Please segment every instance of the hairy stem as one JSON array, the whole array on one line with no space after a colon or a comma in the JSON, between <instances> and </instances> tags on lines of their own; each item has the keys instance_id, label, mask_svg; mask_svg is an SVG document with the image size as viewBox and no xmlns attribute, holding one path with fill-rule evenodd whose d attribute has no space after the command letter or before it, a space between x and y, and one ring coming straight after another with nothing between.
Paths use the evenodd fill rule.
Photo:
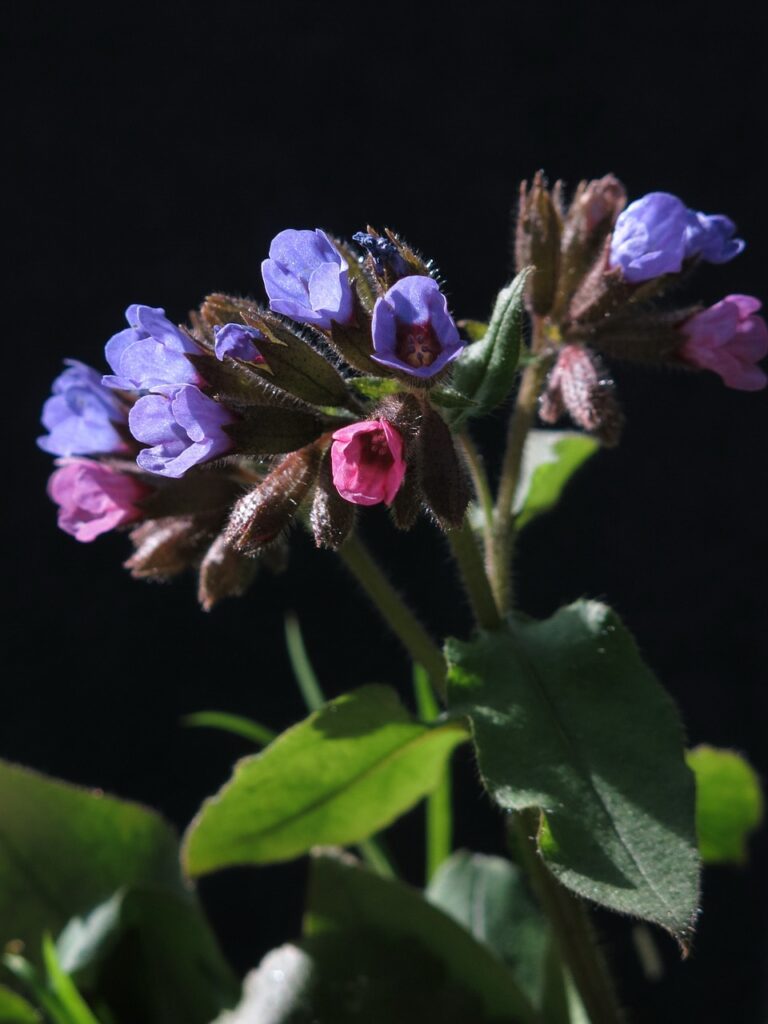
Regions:
<instances>
[{"instance_id":1,"label":"hairy stem","mask_svg":"<svg viewBox=\"0 0 768 1024\"><path fill-rule=\"evenodd\" d=\"M473 441L466 432L461 432L456 438L464 454L470 474L478 503L483 516L483 537L486 568L490 572L494 531L494 502L493 497L481 455Z\"/></svg>"},{"instance_id":2,"label":"hairy stem","mask_svg":"<svg viewBox=\"0 0 768 1024\"><path fill-rule=\"evenodd\" d=\"M513 530L512 514L515 496L519 483L524 450L528 434L535 420L538 400L549 366L549 359L541 357L530 362L523 372L513 412L509 423L495 510L494 534L491 559L491 580L498 607L503 615L509 610L512 602L511 569ZM540 354L545 344L540 318L534 318L534 333L531 351L535 355Z\"/></svg>"},{"instance_id":3,"label":"hairy stem","mask_svg":"<svg viewBox=\"0 0 768 1024\"><path fill-rule=\"evenodd\" d=\"M501 626L501 620L497 606L475 538L468 520L466 517L460 529L447 531L447 536L452 552L460 571L465 590L470 601L477 624L483 629L494 630Z\"/></svg>"},{"instance_id":4,"label":"hairy stem","mask_svg":"<svg viewBox=\"0 0 768 1024\"><path fill-rule=\"evenodd\" d=\"M522 862L552 928L560 955L568 967L590 1020L591 1024L621 1024L626 1019L618 1002L613 983L598 945L588 912L583 902L569 893L551 874L537 850L536 839L538 816L535 811L524 811L512 816L511 830Z\"/></svg>"},{"instance_id":5,"label":"hairy stem","mask_svg":"<svg viewBox=\"0 0 768 1024\"><path fill-rule=\"evenodd\" d=\"M442 652L394 588L361 540L353 533L338 551L339 556L361 585L378 609L385 621L401 641L415 662L423 666L435 691L444 703L446 699L446 666Z\"/></svg>"}]
</instances>

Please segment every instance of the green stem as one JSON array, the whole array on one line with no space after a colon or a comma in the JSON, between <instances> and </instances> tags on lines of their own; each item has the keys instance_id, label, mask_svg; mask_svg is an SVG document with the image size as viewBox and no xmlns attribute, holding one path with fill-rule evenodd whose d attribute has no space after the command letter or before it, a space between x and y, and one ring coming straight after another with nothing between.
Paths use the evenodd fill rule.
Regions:
<instances>
[{"instance_id":1,"label":"green stem","mask_svg":"<svg viewBox=\"0 0 768 1024\"><path fill-rule=\"evenodd\" d=\"M491 562L494 531L494 501L482 458L475 444L465 431L457 435L457 439L464 453L479 506L483 516L483 537L486 568L490 567Z\"/></svg>"},{"instance_id":2,"label":"green stem","mask_svg":"<svg viewBox=\"0 0 768 1024\"><path fill-rule=\"evenodd\" d=\"M363 860L379 875L386 878L394 879L398 877L397 873L382 841L375 836L357 843L357 848Z\"/></svg>"},{"instance_id":3,"label":"green stem","mask_svg":"<svg viewBox=\"0 0 768 1024\"><path fill-rule=\"evenodd\" d=\"M537 849L536 834L538 827L538 816L536 811L525 811L512 816L511 830L517 842L516 848L545 913L550 922L561 957L568 967L590 1020L591 1024L620 1024L626 1019L617 1000L614 987L603 957L597 945L595 934L585 905L561 885L547 868Z\"/></svg>"},{"instance_id":4,"label":"green stem","mask_svg":"<svg viewBox=\"0 0 768 1024\"><path fill-rule=\"evenodd\" d=\"M307 654L299 622L295 615L289 613L285 618L285 635L286 645L292 669L302 696L309 711L316 711L326 702L316 674Z\"/></svg>"},{"instance_id":5,"label":"green stem","mask_svg":"<svg viewBox=\"0 0 768 1024\"><path fill-rule=\"evenodd\" d=\"M452 851L453 828L451 767L448 763L438 786L426 799L426 879L428 883L439 867L450 855ZM427 675L422 666L414 664L413 679L417 710L421 719L428 722L435 720L439 714L439 708L434 697Z\"/></svg>"},{"instance_id":6,"label":"green stem","mask_svg":"<svg viewBox=\"0 0 768 1024\"><path fill-rule=\"evenodd\" d=\"M338 552L342 560L358 581L376 606L384 619L403 644L414 662L423 665L435 691L444 703L446 699L446 667L442 652L391 584L360 539L354 534L347 539Z\"/></svg>"},{"instance_id":7,"label":"green stem","mask_svg":"<svg viewBox=\"0 0 768 1024\"><path fill-rule=\"evenodd\" d=\"M504 614L511 608L512 592L510 577L513 535L513 505L519 482L526 439L536 417L538 400L550 363L549 359L541 356L529 363L523 372L513 412L509 423L495 510L495 524L491 563L491 576L493 589L500 612ZM534 354L540 353L546 342L540 318L535 318L532 350Z\"/></svg>"},{"instance_id":8,"label":"green stem","mask_svg":"<svg viewBox=\"0 0 768 1024\"><path fill-rule=\"evenodd\" d=\"M479 550L468 519L466 517L460 529L448 531L447 538L461 574L464 587L469 598L476 621L481 628L492 631L498 629L502 624L497 606Z\"/></svg>"}]
</instances>

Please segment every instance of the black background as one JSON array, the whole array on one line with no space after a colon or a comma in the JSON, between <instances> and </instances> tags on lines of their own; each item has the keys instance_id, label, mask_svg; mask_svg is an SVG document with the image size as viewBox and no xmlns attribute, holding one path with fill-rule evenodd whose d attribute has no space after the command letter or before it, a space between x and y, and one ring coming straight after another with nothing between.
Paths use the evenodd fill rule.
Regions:
<instances>
[{"instance_id":1,"label":"black background","mask_svg":"<svg viewBox=\"0 0 768 1024\"><path fill-rule=\"evenodd\" d=\"M749 243L744 255L728 266L703 270L686 297L713 302L732 291L767 295L768 229L759 145L764 133L764 36L748 6L733 2L716 15L693 4L441 4L243 3L224 0L199 10L165 3L143 12L133 5L27 5L8 35L3 95L11 100L4 224L10 257L5 304L4 405L13 405L5 435L5 589L10 605L12 657L0 711L0 754L65 778L152 803L182 828L247 747L234 737L180 728L181 714L203 708L229 709L282 728L303 714L282 647L282 614L295 608L328 694L374 679L408 689L407 662L335 561L296 536L290 570L281 578L263 577L250 595L205 615L196 608L191 578L163 587L135 583L120 567L126 539L108 536L86 546L59 532L44 488L51 461L34 447L40 407L64 356L101 366L101 350L131 301L164 306L177 321L211 289L262 295L258 269L272 236L284 227L324 227L348 236L368 223L393 226L440 264L456 315L482 318L509 273L510 213L518 181L540 167L568 182L614 170L634 197L654 189L673 191L695 208L731 214ZM635 633L646 657L679 703L691 740L741 749L767 775L765 637L766 395L732 392L709 374L683 376L615 367L628 424L622 447L597 457L574 482L559 510L529 529L518 564L518 587L525 610L541 616L581 594L610 600ZM766 1007L766 833L755 840L750 868L711 870L705 880L700 931L690 962L681 965L669 940L658 937L668 973L655 985L641 979L626 922L600 917L637 1021L763 1020ZM298 930L305 868L297 864L272 869L230 872L203 882L202 893L229 955L242 971ZM429 625L441 633L466 631L467 614L440 539L426 524L404 539L374 510L364 531ZM501 828L466 758L460 758L459 841L478 850L501 850ZM395 828L394 851L414 882L420 871L420 811ZM494 464L504 420L500 415L477 432Z\"/></svg>"}]
</instances>

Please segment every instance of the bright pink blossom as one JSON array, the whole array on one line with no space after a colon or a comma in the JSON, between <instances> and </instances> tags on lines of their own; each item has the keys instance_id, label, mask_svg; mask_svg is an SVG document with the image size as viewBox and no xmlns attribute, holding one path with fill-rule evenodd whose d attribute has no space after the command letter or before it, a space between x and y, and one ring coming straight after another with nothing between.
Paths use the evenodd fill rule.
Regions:
<instances>
[{"instance_id":1,"label":"bright pink blossom","mask_svg":"<svg viewBox=\"0 0 768 1024\"><path fill-rule=\"evenodd\" d=\"M136 504L149 490L132 475L120 472L94 460L78 458L57 459L58 468L49 479L48 494L59 506L58 526L81 542L90 542L99 535L140 517L142 513Z\"/></svg>"},{"instance_id":2,"label":"bright pink blossom","mask_svg":"<svg viewBox=\"0 0 768 1024\"><path fill-rule=\"evenodd\" d=\"M369 506L384 502L391 505L402 483L407 468L403 455L403 440L400 432L385 419L358 422L334 432L331 454L333 482L342 497L353 504Z\"/></svg>"},{"instance_id":3,"label":"bright pink blossom","mask_svg":"<svg viewBox=\"0 0 768 1024\"><path fill-rule=\"evenodd\" d=\"M762 317L755 315L761 307L761 302L754 297L736 294L727 296L720 302L688 319L680 328L687 338L679 353L685 361L699 368L710 370L720 375L727 387L754 392L763 389L768 382L768 375L756 364L768 355L768 326Z\"/></svg>"}]
</instances>

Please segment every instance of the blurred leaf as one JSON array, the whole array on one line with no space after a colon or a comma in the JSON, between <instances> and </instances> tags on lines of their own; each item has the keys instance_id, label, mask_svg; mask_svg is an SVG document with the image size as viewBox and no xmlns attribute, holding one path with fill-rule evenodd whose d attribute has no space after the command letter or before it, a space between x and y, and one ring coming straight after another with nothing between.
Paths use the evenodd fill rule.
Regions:
<instances>
[{"instance_id":1,"label":"blurred leaf","mask_svg":"<svg viewBox=\"0 0 768 1024\"><path fill-rule=\"evenodd\" d=\"M468 643L448 641L450 705L455 712L469 715L472 721L480 768L487 789L499 805L508 812L537 806L547 814L539 837L540 850L559 881L578 893L607 907L661 924L685 945L690 937L698 903L699 862L695 834L693 776L684 762L682 728L674 706L640 657L632 638L612 610L596 602L577 602L544 621L516 621L506 630L486 634Z\"/></svg>"},{"instance_id":2,"label":"blurred leaf","mask_svg":"<svg viewBox=\"0 0 768 1024\"><path fill-rule=\"evenodd\" d=\"M430 394L430 399L433 404L448 409L471 409L475 407L476 403L462 394L454 388L444 386L431 389Z\"/></svg>"},{"instance_id":3,"label":"blurred leaf","mask_svg":"<svg viewBox=\"0 0 768 1024\"><path fill-rule=\"evenodd\" d=\"M323 855L313 859L303 948L318 962L318 974L324 990L314 1009L325 1009L326 1017L318 1012L319 1019L338 1021L357 1020L380 1024L433 1021L457 1024L488 1022L533 1022L538 1017L508 971L486 946L477 942L465 929L424 899L421 893L400 882L375 876L348 859ZM353 985L354 998L343 998Z\"/></svg>"},{"instance_id":4,"label":"blurred leaf","mask_svg":"<svg viewBox=\"0 0 768 1024\"><path fill-rule=\"evenodd\" d=\"M194 727L206 727L223 730L240 736L251 741L260 746L264 746L271 742L277 734L254 720L232 713L213 711L203 711L186 715L182 720L184 725Z\"/></svg>"},{"instance_id":5,"label":"blurred leaf","mask_svg":"<svg viewBox=\"0 0 768 1024\"><path fill-rule=\"evenodd\" d=\"M110 1006L127 998L134 1011L127 1018L116 1013L119 1021L141 1020L145 1024L206 1024L224 1005L231 1005L238 984L223 960L195 898L181 878L178 861L178 843L171 829L157 814L141 806L72 786L0 761L0 946L14 939L21 940L34 959L45 932L62 933L59 951L65 970L92 972L81 977L88 995L97 991Z\"/></svg>"},{"instance_id":6,"label":"blurred leaf","mask_svg":"<svg viewBox=\"0 0 768 1024\"><path fill-rule=\"evenodd\" d=\"M550 939L547 923L530 893L518 867L506 859L458 850L444 863L430 883L426 893L427 899L465 927L477 941L484 944L509 966L517 982L535 1007L541 1005L544 982L545 960Z\"/></svg>"},{"instance_id":7,"label":"blurred leaf","mask_svg":"<svg viewBox=\"0 0 768 1024\"><path fill-rule=\"evenodd\" d=\"M43 939L43 955L49 987L52 993L59 1002L71 1024L99 1024L98 1020L91 1011L88 1005L78 991L76 986L68 974L62 968L59 962L55 946L51 940L50 935L46 934Z\"/></svg>"},{"instance_id":8,"label":"blurred leaf","mask_svg":"<svg viewBox=\"0 0 768 1024\"><path fill-rule=\"evenodd\" d=\"M317 844L349 845L366 838L396 819L437 785L451 751L468 737L463 726L455 721L432 727L412 720L393 690L372 684L336 699L278 737L265 751L240 761L230 782L214 797L206 801L185 835L184 858L189 873L199 875L231 865L280 861L300 856Z\"/></svg>"},{"instance_id":9,"label":"blurred leaf","mask_svg":"<svg viewBox=\"0 0 768 1024\"><path fill-rule=\"evenodd\" d=\"M530 268L526 268L506 287L499 292L484 339L467 346L454 364L453 385L458 392L476 404L470 409L458 410L450 418L455 429L470 416L485 415L506 399L513 387L519 361L524 324L524 290Z\"/></svg>"},{"instance_id":10,"label":"blurred leaf","mask_svg":"<svg viewBox=\"0 0 768 1024\"><path fill-rule=\"evenodd\" d=\"M244 979L242 1000L234 1010L223 1013L213 1024L320 1024L312 1009L312 988L316 980L316 969L313 960L304 950L293 944L287 944L267 953L258 968L249 972Z\"/></svg>"},{"instance_id":11,"label":"blurred leaf","mask_svg":"<svg viewBox=\"0 0 768 1024\"><path fill-rule=\"evenodd\" d=\"M569 480L582 464L598 450L601 445L593 437L573 432L540 430L535 429L529 433L525 448L522 472L515 503L516 529L520 529L533 519L555 506Z\"/></svg>"},{"instance_id":12,"label":"blurred leaf","mask_svg":"<svg viewBox=\"0 0 768 1024\"><path fill-rule=\"evenodd\" d=\"M350 386L365 397L376 400L392 394L396 394L403 390L402 384L397 380L385 378L366 376L352 377L348 382Z\"/></svg>"},{"instance_id":13,"label":"blurred leaf","mask_svg":"<svg viewBox=\"0 0 768 1024\"><path fill-rule=\"evenodd\" d=\"M41 1017L37 1010L23 998L4 986L0 984L0 1024L39 1024Z\"/></svg>"},{"instance_id":14,"label":"blurred leaf","mask_svg":"<svg viewBox=\"0 0 768 1024\"><path fill-rule=\"evenodd\" d=\"M470 342L474 342L481 341L486 335L489 325L485 322L469 319L459 320L457 325L467 336Z\"/></svg>"},{"instance_id":15,"label":"blurred leaf","mask_svg":"<svg viewBox=\"0 0 768 1024\"><path fill-rule=\"evenodd\" d=\"M757 775L748 762L735 752L702 745L688 752L686 761L695 774L697 787L696 814L700 855L706 864L744 864L747 858L747 838L759 825L763 816L763 797Z\"/></svg>"}]
</instances>

